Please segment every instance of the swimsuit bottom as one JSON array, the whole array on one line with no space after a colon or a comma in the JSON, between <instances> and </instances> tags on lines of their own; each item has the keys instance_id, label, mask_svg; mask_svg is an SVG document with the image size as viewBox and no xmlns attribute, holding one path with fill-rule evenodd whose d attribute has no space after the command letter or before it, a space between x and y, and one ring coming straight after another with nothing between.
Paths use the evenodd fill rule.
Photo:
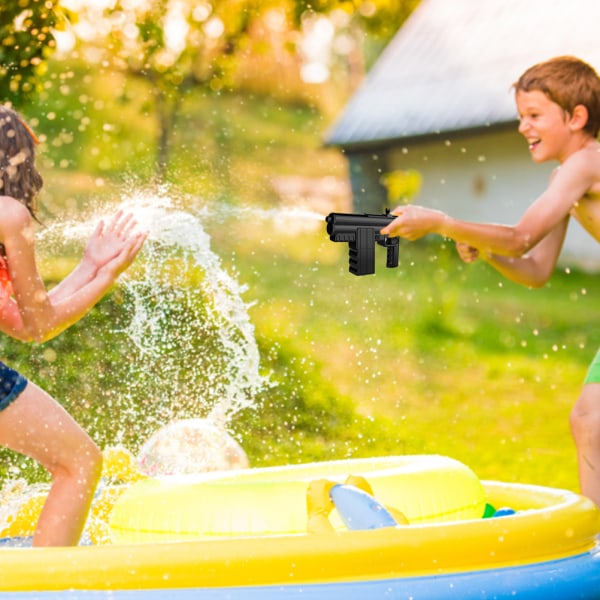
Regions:
<instances>
[{"instance_id":1,"label":"swimsuit bottom","mask_svg":"<svg viewBox=\"0 0 600 600\"><path fill-rule=\"evenodd\" d=\"M27 379L23 376L0 361L0 411L2 411L18 398L18 397L25 388L27 384Z\"/></svg>"},{"instance_id":2,"label":"swimsuit bottom","mask_svg":"<svg viewBox=\"0 0 600 600\"><path fill-rule=\"evenodd\" d=\"M585 379L585 383L600 383L600 349L596 355L592 363L589 368Z\"/></svg>"}]
</instances>

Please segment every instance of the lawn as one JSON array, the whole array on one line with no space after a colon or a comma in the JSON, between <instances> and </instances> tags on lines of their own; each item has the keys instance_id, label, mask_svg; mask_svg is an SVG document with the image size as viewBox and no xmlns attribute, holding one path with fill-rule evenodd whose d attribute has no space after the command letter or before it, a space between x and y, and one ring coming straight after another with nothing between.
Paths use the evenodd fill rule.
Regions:
<instances>
[{"instance_id":1,"label":"lawn","mask_svg":"<svg viewBox=\"0 0 600 600\"><path fill-rule=\"evenodd\" d=\"M542 483L576 489L574 450L568 428L568 413L578 394L587 365L600 341L591 324L600 319L599 285L595 277L578 272L558 271L545 289L532 291L504 281L484 264L464 266L454 257L452 248L435 241L402 246L400 268L386 271L384 249L378 254L377 272L374 276L355 277L347 272L347 246L329 242L322 225L290 235L281 224L247 219L239 223L227 223L227 241L220 227L213 232L214 247L235 251L230 261L249 288L248 300L256 303L250 311L259 337L267 343L282 344L307 360L307 376L314 370L342 396L353 398L359 412L374 420L387 419L393 426L381 444L387 453L395 444L399 452L447 454L470 465L481 477Z\"/></svg>"},{"instance_id":2,"label":"lawn","mask_svg":"<svg viewBox=\"0 0 600 600\"><path fill-rule=\"evenodd\" d=\"M261 353L263 368L277 384L256 398L256 406L237 415L230 426L256 465L393 453L441 453L464 461L482 478L539 483L577 489L575 455L568 428L568 413L578 394L588 364L600 343L600 281L597 276L561 267L544 289L531 291L505 281L484 264L462 265L450 245L437 239L401 244L399 268L385 269L384 249L378 248L376 275L356 277L347 272L347 245L329 242L323 220L328 209L348 209L348 205L316 204L313 198L283 203L272 184L275 177L301 177L313 182L329 176L345 178L345 161L335 150L321 148L320 139L328 124L310 107L278 105L267 98L220 95L187 98L173 149L168 191L193 214L199 214L224 268L248 288L243 294ZM139 113L131 87L121 94L116 114L113 95L123 82L99 85L94 75L75 65L69 97L41 99L65 115L48 123L41 116L37 130L48 135L41 164L46 182L46 222L77 218L105 203L116 204L133 189L151 184L152 129ZM161 393L136 397L136 411L119 407L119 398L130 393L121 371L131 350L119 332L128 317L124 293L119 287L80 324L49 343L31 348L2 339L0 354L58 395L102 445L115 442L114 423L131 423L131 430L116 440L140 444L132 424L149 418ZM49 283L66 274L74 258L41 253L42 273ZM69 138L63 131L78 130L75 105L83 90L94 90L95 102L85 107L87 128ZM26 463L15 461L1 472L11 476L28 472Z\"/></svg>"}]
</instances>

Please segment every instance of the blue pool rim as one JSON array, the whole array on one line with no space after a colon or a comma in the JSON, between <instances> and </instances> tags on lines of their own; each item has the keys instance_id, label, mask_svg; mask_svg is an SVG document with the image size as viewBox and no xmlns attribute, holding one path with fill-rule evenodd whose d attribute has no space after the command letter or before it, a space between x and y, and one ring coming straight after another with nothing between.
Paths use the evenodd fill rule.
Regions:
<instances>
[{"instance_id":1,"label":"blue pool rim","mask_svg":"<svg viewBox=\"0 0 600 600\"><path fill-rule=\"evenodd\" d=\"M531 600L600 600L600 546L593 551L553 561L486 570L427 576L362 581L240 587L197 588L170 588L135 590L77 590L5 592L1 594L2 600L37 600L76 599L95 600L103 598L114 600L155 600L167 598L177 600L286 600L292 598L316 600L447 600L500 600L504 599Z\"/></svg>"}]
</instances>

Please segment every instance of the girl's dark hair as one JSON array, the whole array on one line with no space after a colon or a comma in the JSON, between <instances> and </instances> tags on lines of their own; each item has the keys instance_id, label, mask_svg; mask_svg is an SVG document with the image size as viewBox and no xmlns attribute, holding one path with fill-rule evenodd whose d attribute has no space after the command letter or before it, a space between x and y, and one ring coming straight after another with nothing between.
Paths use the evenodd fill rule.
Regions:
<instances>
[{"instance_id":1,"label":"girl's dark hair","mask_svg":"<svg viewBox=\"0 0 600 600\"><path fill-rule=\"evenodd\" d=\"M33 218L37 221L36 211L37 207L37 196L43 184L42 177L35 167L35 146L38 142L37 138L19 115L9 107L0 105L0 195L9 196L14 198L26 206Z\"/></svg>"}]
</instances>

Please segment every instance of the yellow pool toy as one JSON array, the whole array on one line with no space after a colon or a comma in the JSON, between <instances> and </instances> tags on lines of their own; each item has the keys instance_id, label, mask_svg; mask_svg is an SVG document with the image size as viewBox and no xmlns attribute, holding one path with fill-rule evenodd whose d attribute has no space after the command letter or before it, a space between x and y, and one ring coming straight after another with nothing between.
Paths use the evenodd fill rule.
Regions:
<instances>
[{"instance_id":1,"label":"yellow pool toy","mask_svg":"<svg viewBox=\"0 0 600 600\"><path fill-rule=\"evenodd\" d=\"M363 475L372 487L373 494L381 503L396 507L413 524L480 518L484 513L486 495L481 483L472 470L459 462L443 456L411 456L342 460L315 464L251 469L210 475L152 478L141 480L126 490L115 506L110 521L113 543L133 543L234 536L288 535L307 533L306 496L308 484L318 476L342 483L350 475ZM341 529L341 520L333 514L332 521Z\"/></svg>"},{"instance_id":2,"label":"yellow pool toy","mask_svg":"<svg viewBox=\"0 0 600 600\"><path fill-rule=\"evenodd\" d=\"M11 537L0 546L2 600L80 598L128 600L165 598L209 600L360 599L411 599L415 600L505 598L559 600L570 598L600 600L600 550L596 539L600 531L600 511L588 500L572 492L547 487L479 481L467 467L448 458L435 456L403 456L339 461L192 476L145 479L125 485L108 514L109 543L71 548L13 548ZM366 479L378 503L398 509L407 519L409 524L354 530L332 522L333 531L308 534L306 496L309 483L320 480L345 485L349 475ZM511 507L516 512L497 518L481 518L486 506Z\"/></svg>"}]
</instances>

